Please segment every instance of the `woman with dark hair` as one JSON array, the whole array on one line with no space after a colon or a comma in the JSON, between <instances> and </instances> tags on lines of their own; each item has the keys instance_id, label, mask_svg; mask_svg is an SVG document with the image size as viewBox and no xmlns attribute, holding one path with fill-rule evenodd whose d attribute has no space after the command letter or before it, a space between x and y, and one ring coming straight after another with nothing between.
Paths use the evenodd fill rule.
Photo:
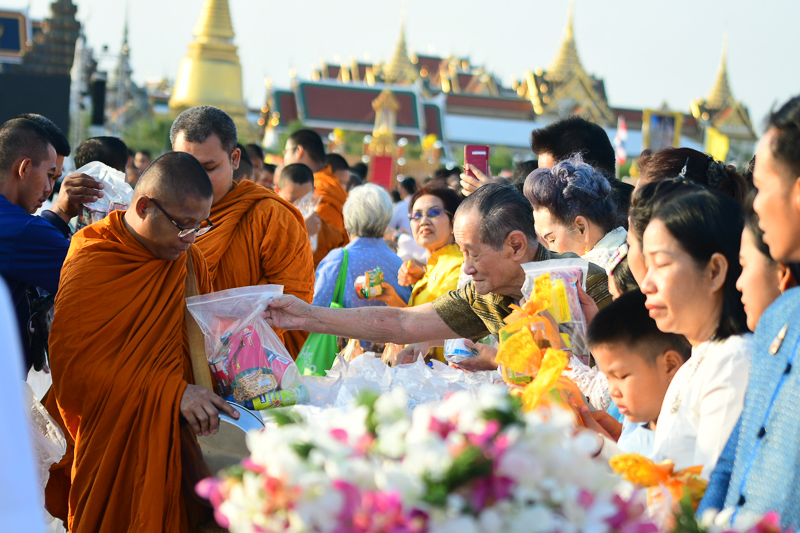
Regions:
<instances>
[{"instance_id":1,"label":"woman with dark hair","mask_svg":"<svg viewBox=\"0 0 800 533\"><path fill-rule=\"evenodd\" d=\"M693 191L703 190L701 186L684 179L666 179L650 183L636 190L632 196L629 217L627 240L629 247L627 257L629 269L637 284L641 285L647 270L642 250L642 243L643 235L649 223L654 212L661 205L678 195Z\"/></svg>"},{"instance_id":2,"label":"woman with dark hair","mask_svg":"<svg viewBox=\"0 0 800 533\"><path fill-rule=\"evenodd\" d=\"M705 478L712 471L742 411L749 370L751 338L747 331L746 317L736 283L741 271L738 261L740 236L743 228L740 206L729 197L703 188L674 196L655 210L644 233L643 249L648 271L640 284L650 314L662 332L684 335L692 346L692 357L676 373L666 393L659 417L655 436L654 453L656 461L670 459L678 470L701 464Z\"/></svg>"},{"instance_id":3,"label":"woman with dark hair","mask_svg":"<svg viewBox=\"0 0 800 533\"><path fill-rule=\"evenodd\" d=\"M690 181L729 196L741 204L749 189L746 179L731 165L727 165L706 154L690 148L681 148L668 148L655 152L648 150L643 151L640 156L638 162L640 176L636 185L637 192L643 186L656 181L680 176Z\"/></svg>"},{"instance_id":4,"label":"woman with dark hair","mask_svg":"<svg viewBox=\"0 0 800 533\"><path fill-rule=\"evenodd\" d=\"M533 206L536 233L544 246L556 253L573 252L605 269L609 267L609 262L619 246L625 242L626 232L624 228L617 225L617 210L611 195L612 190L608 180L603 174L584 162L580 156L576 155L555 165L552 169L540 168L532 172L526 179L524 193Z\"/></svg>"},{"instance_id":5,"label":"woman with dark hair","mask_svg":"<svg viewBox=\"0 0 800 533\"><path fill-rule=\"evenodd\" d=\"M800 277L800 265L776 262L770 255L769 247L763 242L763 233L758 224L758 216L753 209L754 190L745 199L743 209L745 224L742 234L739 260L742 270L736 284L737 289L742 293L742 301L747 317L748 328L753 332L763 312L785 291L796 286Z\"/></svg>"},{"instance_id":6,"label":"woman with dark hair","mask_svg":"<svg viewBox=\"0 0 800 533\"><path fill-rule=\"evenodd\" d=\"M412 234L417 244L425 249L428 255L427 263L423 266L412 261L406 261L398 272L398 285L414 287L408 303L409 307L431 302L443 294L456 289L463 261L463 256L453 237L453 216L461 201L460 195L448 188L429 184L416 191L410 200L408 217L411 223ZM392 307L406 307L405 302L400 298L389 284L384 283L384 293L376 298Z\"/></svg>"}]
</instances>

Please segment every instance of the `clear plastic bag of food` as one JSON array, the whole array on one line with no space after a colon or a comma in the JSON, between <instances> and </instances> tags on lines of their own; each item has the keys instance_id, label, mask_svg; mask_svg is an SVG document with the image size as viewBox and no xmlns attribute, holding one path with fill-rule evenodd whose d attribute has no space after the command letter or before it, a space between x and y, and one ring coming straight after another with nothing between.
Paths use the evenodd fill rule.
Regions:
<instances>
[{"instance_id":1,"label":"clear plastic bag of food","mask_svg":"<svg viewBox=\"0 0 800 533\"><path fill-rule=\"evenodd\" d=\"M83 166L75 171L92 177L104 185L103 191L104 195L96 201L82 206L79 211L76 228L81 229L104 218L113 210L127 209L133 197L133 188L125 181L125 174L98 161L94 161Z\"/></svg>"},{"instance_id":2,"label":"clear plastic bag of food","mask_svg":"<svg viewBox=\"0 0 800 533\"><path fill-rule=\"evenodd\" d=\"M545 274L549 275L552 304L546 309L557 323L566 348L581 359L584 363L588 362L589 351L586 345L586 320L581 307L578 292L578 287L584 289L588 272L588 261L580 258L573 258L527 263L522 265L526 277L522 290L524 298L523 302L530 298L535 286L537 278Z\"/></svg>"},{"instance_id":3,"label":"clear plastic bag of food","mask_svg":"<svg viewBox=\"0 0 800 533\"><path fill-rule=\"evenodd\" d=\"M296 201L292 204L301 212L305 220L316 211L320 202L320 198L314 196L314 192L312 191ZM309 236L311 245L313 251L316 251L318 246L318 236L317 234Z\"/></svg>"},{"instance_id":4,"label":"clear plastic bag of food","mask_svg":"<svg viewBox=\"0 0 800 533\"><path fill-rule=\"evenodd\" d=\"M187 307L204 333L207 358L220 395L244 405L249 401L283 391L295 390L303 384L296 365L277 335L260 315L270 301L284 294L282 285L260 285L238 288L187 298ZM307 397L300 394L299 399Z\"/></svg>"}]
</instances>

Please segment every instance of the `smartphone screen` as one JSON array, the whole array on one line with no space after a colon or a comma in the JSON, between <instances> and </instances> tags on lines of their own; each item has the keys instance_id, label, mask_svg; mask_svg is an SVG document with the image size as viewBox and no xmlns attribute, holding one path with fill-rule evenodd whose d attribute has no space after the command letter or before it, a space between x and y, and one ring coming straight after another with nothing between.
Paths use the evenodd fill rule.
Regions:
<instances>
[{"instance_id":1,"label":"smartphone screen","mask_svg":"<svg viewBox=\"0 0 800 533\"><path fill-rule=\"evenodd\" d=\"M473 173L469 168L469 165L472 165L482 172L484 175L488 175L489 157L489 146L483 145L467 145L464 149L465 172L470 176L475 177Z\"/></svg>"}]
</instances>

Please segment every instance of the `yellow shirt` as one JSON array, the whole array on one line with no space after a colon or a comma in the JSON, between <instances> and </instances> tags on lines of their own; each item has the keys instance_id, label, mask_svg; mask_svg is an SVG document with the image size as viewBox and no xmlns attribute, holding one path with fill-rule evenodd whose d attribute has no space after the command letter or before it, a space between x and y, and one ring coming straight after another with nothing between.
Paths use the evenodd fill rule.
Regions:
<instances>
[{"instance_id":1,"label":"yellow shirt","mask_svg":"<svg viewBox=\"0 0 800 533\"><path fill-rule=\"evenodd\" d=\"M408 303L409 307L431 302L440 296L452 290L456 290L463 261L463 256L457 244L451 244L441 248L432 254L427 262L425 275L415 284Z\"/></svg>"}]
</instances>

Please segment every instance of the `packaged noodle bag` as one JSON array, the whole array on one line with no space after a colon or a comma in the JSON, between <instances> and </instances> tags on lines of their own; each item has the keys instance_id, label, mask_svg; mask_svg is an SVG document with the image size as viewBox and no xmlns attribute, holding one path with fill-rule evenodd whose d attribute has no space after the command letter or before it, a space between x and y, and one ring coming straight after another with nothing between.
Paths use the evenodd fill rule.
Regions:
<instances>
[{"instance_id":1,"label":"packaged noodle bag","mask_svg":"<svg viewBox=\"0 0 800 533\"><path fill-rule=\"evenodd\" d=\"M525 301L530 298L535 286L536 280L541 276L548 275L550 280L550 293L549 304L546 309L558 325L561 336L565 344L565 348L585 363L588 363L589 350L586 346L586 320L581 307L578 292L578 286L585 290L589 262L583 259L575 258L526 263L522 265L526 276L522 291Z\"/></svg>"},{"instance_id":2,"label":"packaged noodle bag","mask_svg":"<svg viewBox=\"0 0 800 533\"><path fill-rule=\"evenodd\" d=\"M82 173L90 176L104 184L103 197L94 202L82 205L79 211L76 228L81 229L106 217L111 211L123 209L127 209L132 199L134 189L125 181L125 174L100 162L96 161L87 164L75 171L77 173Z\"/></svg>"},{"instance_id":3,"label":"packaged noodle bag","mask_svg":"<svg viewBox=\"0 0 800 533\"><path fill-rule=\"evenodd\" d=\"M586 402L580 390L563 373L569 363L568 348L570 344L570 336L564 334L558 318L572 318L573 309L563 309L570 305L568 293L570 283L577 283L566 276L552 276L549 271L534 276L527 293L529 297L522 307L514 306L515 310L506 320L507 325L500 330L498 353L496 359L501 377L516 391L521 393L524 407L528 410L558 404L573 411L576 423L580 423L580 409Z\"/></svg>"},{"instance_id":4,"label":"packaged noodle bag","mask_svg":"<svg viewBox=\"0 0 800 533\"><path fill-rule=\"evenodd\" d=\"M207 358L220 395L245 406L254 405L256 409L260 409L308 402L308 397L296 365L273 330L260 315L270 301L284 293L281 285L259 285L238 288L187 298L187 307L204 333Z\"/></svg>"}]
</instances>

